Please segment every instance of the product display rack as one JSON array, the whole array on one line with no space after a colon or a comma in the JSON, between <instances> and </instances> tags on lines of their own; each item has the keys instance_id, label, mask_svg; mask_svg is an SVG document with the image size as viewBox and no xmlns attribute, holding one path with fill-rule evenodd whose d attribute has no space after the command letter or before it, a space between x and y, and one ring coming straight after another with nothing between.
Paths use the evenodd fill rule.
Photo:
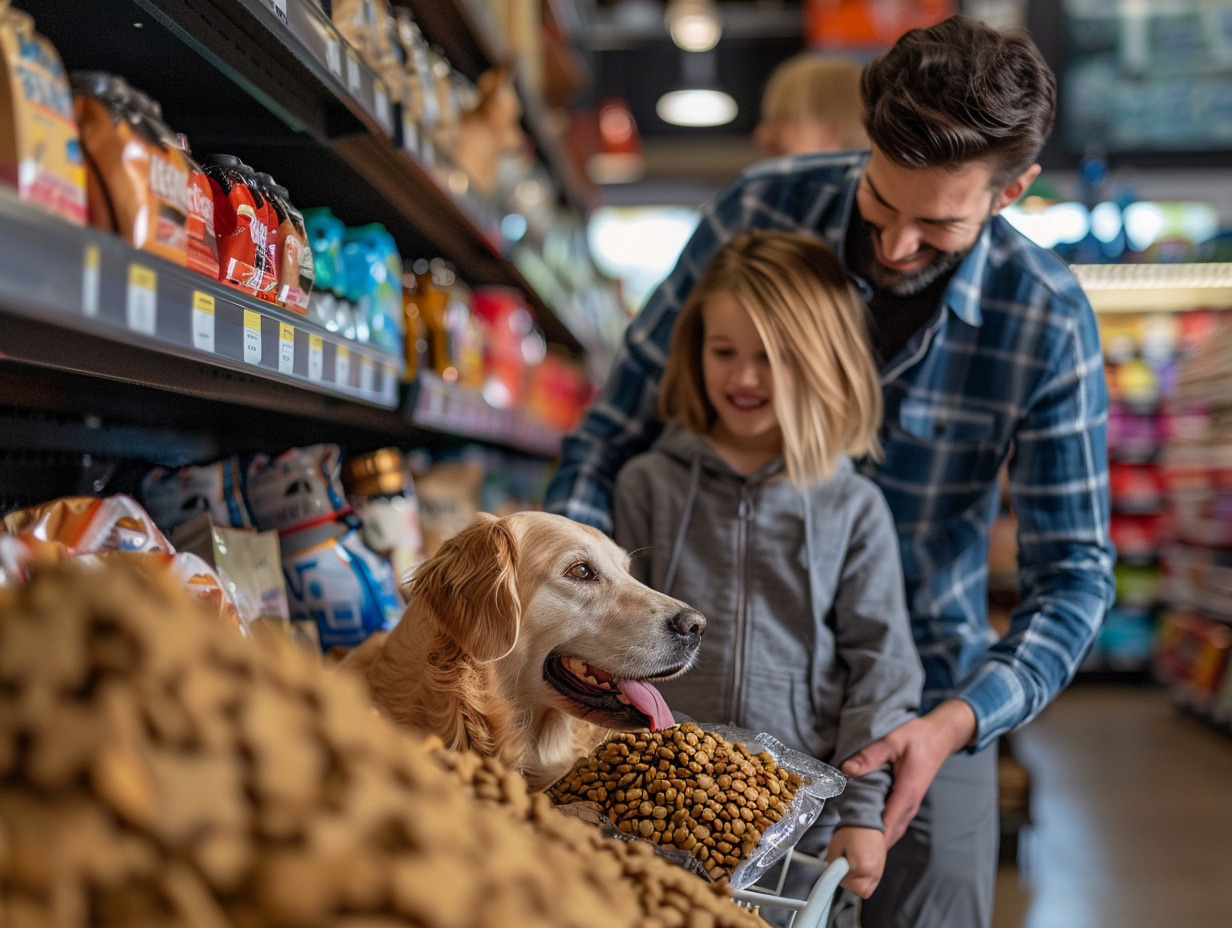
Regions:
<instances>
[{"instance_id":1,"label":"product display rack","mask_svg":"<svg viewBox=\"0 0 1232 928\"><path fill-rule=\"evenodd\" d=\"M324 330L306 319L146 254L105 233L76 227L5 194L0 200L0 371L0 505L40 501L40 488L95 493L115 486L91 477L90 464L134 458L175 466L239 451L266 450L336 440L354 450L392 445L450 446L473 439L537 457L554 456L561 433L518 410L494 410L478 392L426 375L402 384L402 358ZM399 110L383 99L381 82L310 0L99 0L85 22L79 9L50 0L18 0L62 56L67 70L111 70L161 101L168 122L187 135L196 153L229 152L275 175L301 207L325 205L350 226L380 221L392 232L404 257L441 256L452 262L467 284L511 287L522 293L549 343L577 357L585 350L581 341L507 256L492 215L404 144ZM559 171L561 152L553 149L544 162ZM115 472L96 465L94 477Z\"/></svg>"}]
</instances>

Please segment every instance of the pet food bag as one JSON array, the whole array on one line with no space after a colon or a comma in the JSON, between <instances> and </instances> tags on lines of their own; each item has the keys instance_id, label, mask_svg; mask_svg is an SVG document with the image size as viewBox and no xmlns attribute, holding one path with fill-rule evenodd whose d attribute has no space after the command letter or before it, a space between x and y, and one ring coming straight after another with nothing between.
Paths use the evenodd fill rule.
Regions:
<instances>
[{"instance_id":1,"label":"pet food bag","mask_svg":"<svg viewBox=\"0 0 1232 928\"><path fill-rule=\"evenodd\" d=\"M246 487L251 511L259 528L278 530L292 623L315 623L322 649L355 647L374 632L388 630L396 624L403 609L391 564L367 548L360 536L356 518L344 495L341 480L341 451L337 445L324 444L289 450L275 458L260 454L249 464Z\"/></svg>"},{"instance_id":2,"label":"pet food bag","mask_svg":"<svg viewBox=\"0 0 1232 928\"><path fill-rule=\"evenodd\" d=\"M141 496L147 510L161 530L169 533L202 513L208 513L216 525L234 528L250 528L253 524L243 497L243 469L238 457L232 456L208 464L188 466L176 469L157 467L146 474L141 483Z\"/></svg>"},{"instance_id":3,"label":"pet food bag","mask_svg":"<svg viewBox=\"0 0 1232 928\"><path fill-rule=\"evenodd\" d=\"M841 773L816 759L790 749L770 735L731 727L683 722L658 732L617 732L547 790L557 804L588 803L626 836L649 841L661 850L671 850L677 860L681 851L695 859L686 865L738 890L752 885L780 860L818 819L826 800L841 793L847 781Z\"/></svg>"}]
</instances>

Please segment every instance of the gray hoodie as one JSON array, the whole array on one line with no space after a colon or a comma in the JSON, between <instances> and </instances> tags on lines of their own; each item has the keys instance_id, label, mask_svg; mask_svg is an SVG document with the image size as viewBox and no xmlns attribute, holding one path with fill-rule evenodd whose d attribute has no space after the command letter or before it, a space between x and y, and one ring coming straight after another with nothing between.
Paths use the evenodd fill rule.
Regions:
<instances>
[{"instance_id":1,"label":"gray hoodie","mask_svg":"<svg viewBox=\"0 0 1232 928\"><path fill-rule=\"evenodd\" d=\"M857 751L915 716L924 678L908 620L900 559L890 511L879 489L842 458L834 476L802 493L787 480L784 462L779 458L746 479L725 462L705 438L678 428L668 428L649 451L630 460L617 476L614 508L614 539L630 552L633 575L650 586L698 608L708 620L698 666L680 679L658 685L669 706L701 721L727 723L768 732L789 746L837 766ZM823 822L879 829L891 774L885 769L849 782L844 793L828 804Z\"/></svg>"}]
</instances>

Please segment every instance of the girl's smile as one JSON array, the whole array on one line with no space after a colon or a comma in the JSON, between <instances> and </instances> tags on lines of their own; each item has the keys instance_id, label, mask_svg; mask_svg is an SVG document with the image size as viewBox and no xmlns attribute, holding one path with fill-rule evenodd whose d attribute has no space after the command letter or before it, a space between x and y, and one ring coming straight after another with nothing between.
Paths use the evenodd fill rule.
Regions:
<instances>
[{"instance_id":1,"label":"girl's smile","mask_svg":"<svg viewBox=\"0 0 1232 928\"><path fill-rule=\"evenodd\" d=\"M717 414L709 436L738 471L748 474L782 453L782 439L774 404L774 385L770 363L757 329L745 308L731 294L719 292L706 299L702 308L703 325L702 368L707 398Z\"/></svg>"}]
</instances>

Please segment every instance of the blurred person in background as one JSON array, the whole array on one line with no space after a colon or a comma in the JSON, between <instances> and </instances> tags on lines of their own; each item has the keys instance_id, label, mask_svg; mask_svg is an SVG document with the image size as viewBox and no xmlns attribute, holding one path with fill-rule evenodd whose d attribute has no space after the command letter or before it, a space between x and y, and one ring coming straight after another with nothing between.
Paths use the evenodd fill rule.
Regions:
<instances>
[{"instance_id":1,"label":"blurred person in background","mask_svg":"<svg viewBox=\"0 0 1232 928\"><path fill-rule=\"evenodd\" d=\"M785 60L771 74L763 93L760 120L754 131L754 141L767 157L837 151L867 150L870 142L863 126L860 90L861 66L854 60L805 52Z\"/></svg>"}]
</instances>

